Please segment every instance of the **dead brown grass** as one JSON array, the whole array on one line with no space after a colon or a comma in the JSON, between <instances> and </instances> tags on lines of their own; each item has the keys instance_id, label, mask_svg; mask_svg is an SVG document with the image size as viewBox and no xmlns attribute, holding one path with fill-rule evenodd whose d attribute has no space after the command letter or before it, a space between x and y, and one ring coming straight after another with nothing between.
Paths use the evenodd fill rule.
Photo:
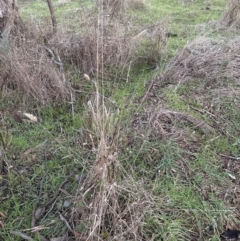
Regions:
<instances>
[{"instance_id":1,"label":"dead brown grass","mask_svg":"<svg viewBox=\"0 0 240 241\"><path fill-rule=\"evenodd\" d=\"M82 12L79 15L81 34L68 34L61 32L49 41L50 46L58 50L62 60L77 66L81 72L92 76L96 76L96 72L106 73L107 72L114 72L123 73L126 77L126 72L132 63L151 65L157 65L166 52L167 45L166 30L166 19L160 21L155 25L147 28L143 30L132 26L131 19L124 14L125 4L128 4L128 1L111 1L108 6L108 2L104 2L103 7L101 8L100 1L98 7L99 8L91 10L91 12ZM101 21L97 21L99 16L101 17Z\"/></svg>"},{"instance_id":2,"label":"dead brown grass","mask_svg":"<svg viewBox=\"0 0 240 241\"><path fill-rule=\"evenodd\" d=\"M240 22L240 2L237 0L229 0L226 6L226 8L225 12L221 21L223 25L228 26L239 26Z\"/></svg>"},{"instance_id":3,"label":"dead brown grass","mask_svg":"<svg viewBox=\"0 0 240 241\"><path fill-rule=\"evenodd\" d=\"M88 102L88 106L89 112L86 114L91 116L86 124L88 131L89 138L87 138L87 142L92 142L90 146L92 150L96 155L96 159L91 166L85 179L79 184L79 188L75 198L75 205L72 215L72 221L74 229L74 233L76 240L126 240L144 240L144 235L141 229L144 225L144 218L152 212L152 207L153 203L152 196L149 192L144 189L144 184L132 179L131 170L126 171L120 164L118 157L118 141L120 133L117 123L117 114L113 110L107 109L108 103L104 103L104 99L97 94L94 99ZM84 231L80 231L79 226L84 226Z\"/></svg>"},{"instance_id":4,"label":"dead brown grass","mask_svg":"<svg viewBox=\"0 0 240 241\"><path fill-rule=\"evenodd\" d=\"M14 91L15 99L27 100L32 98L41 103L46 103L53 100L62 100L66 98L68 94L67 88L62 77L62 74L59 67L49 55L43 44L34 36L26 38L25 35L19 33L17 37L4 33L0 43L0 52L1 56L0 65L1 72L0 73L0 83L3 93Z\"/></svg>"},{"instance_id":5,"label":"dead brown grass","mask_svg":"<svg viewBox=\"0 0 240 241\"><path fill-rule=\"evenodd\" d=\"M240 46L238 38L224 42L210 39L202 37L198 37L192 42L186 45L180 53L176 56L172 62L168 67L165 72L162 80L164 84L172 82L179 85L188 81L192 79L197 79L205 82L205 89L213 89L220 86L224 87L229 80L233 83L238 84L237 80L240 76L238 71L240 66L239 61Z\"/></svg>"}]
</instances>

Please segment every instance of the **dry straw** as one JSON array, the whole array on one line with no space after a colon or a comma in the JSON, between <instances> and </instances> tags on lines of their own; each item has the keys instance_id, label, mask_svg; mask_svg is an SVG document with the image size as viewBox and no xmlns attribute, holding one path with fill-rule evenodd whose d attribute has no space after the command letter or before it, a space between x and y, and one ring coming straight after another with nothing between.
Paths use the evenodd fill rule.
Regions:
<instances>
[{"instance_id":1,"label":"dry straw","mask_svg":"<svg viewBox=\"0 0 240 241\"><path fill-rule=\"evenodd\" d=\"M95 76L97 67L100 67L97 61L97 52L101 52L103 56L104 60L104 68L114 69L124 65L124 62L129 62L130 51L128 39L126 38L124 26L113 21L106 26L101 26L106 30L104 33L99 33L96 27L96 21L87 19L88 21L85 26L87 30L82 34L77 35L73 34L72 36L66 35L57 36L50 41L51 46L59 50L59 54L64 61L75 65L83 73L85 73L91 76ZM103 45L97 47L97 36L101 34L101 38Z\"/></svg>"}]
</instances>

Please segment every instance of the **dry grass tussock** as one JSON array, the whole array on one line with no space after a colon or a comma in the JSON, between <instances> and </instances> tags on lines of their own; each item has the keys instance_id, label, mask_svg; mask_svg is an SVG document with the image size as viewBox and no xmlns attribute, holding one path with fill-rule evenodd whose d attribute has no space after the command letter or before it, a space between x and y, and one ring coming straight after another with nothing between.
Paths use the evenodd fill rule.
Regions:
<instances>
[{"instance_id":1,"label":"dry grass tussock","mask_svg":"<svg viewBox=\"0 0 240 241\"><path fill-rule=\"evenodd\" d=\"M76 240L90 240L94 241L99 240L144 240L144 234L142 229L145 217L151 213L153 204L152 195L144 189L143 183L136 182L131 175L131 171L125 171L118 161L118 143L119 133L117 125L117 113L106 109L104 100L101 96L97 94L94 99L88 102L88 106L91 123L88 123L88 133L90 133L89 141L95 142L96 138L98 139L97 143L91 143L92 149L96 154L96 159L90 169L85 179L79 185L78 191L75 198L75 207L72 214L72 220L74 229L74 233ZM84 226L83 231L78 227Z\"/></svg>"},{"instance_id":2,"label":"dry grass tussock","mask_svg":"<svg viewBox=\"0 0 240 241\"><path fill-rule=\"evenodd\" d=\"M7 94L13 91L18 93L17 96L23 96L24 101L30 98L33 98L37 101L44 104L52 100L62 100L66 98L68 93L67 92L66 84L64 82L63 73L60 69L61 66L56 64L52 57L43 44L41 44L35 36L27 37L18 32L17 37L9 35L6 30L2 35L0 42L0 53L1 57L0 64L0 85L3 92ZM15 97L16 93L14 93Z\"/></svg>"},{"instance_id":3,"label":"dry grass tussock","mask_svg":"<svg viewBox=\"0 0 240 241\"><path fill-rule=\"evenodd\" d=\"M81 12L79 15L80 28L81 34L74 34L70 35L59 32L59 34L49 41L50 46L51 46L58 50L60 56L63 61L76 65L82 73L85 73L95 77L97 72L120 72L126 75L126 71L129 71L131 64L135 63L157 65L164 55L167 47L166 30L166 20L159 21L156 25L142 29L132 26L131 19L124 14L123 14L125 3L125 1L112 1L104 3L102 7L100 0L98 6L90 11L92 12ZM101 21L97 21L100 17Z\"/></svg>"},{"instance_id":4,"label":"dry grass tussock","mask_svg":"<svg viewBox=\"0 0 240 241\"><path fill-rule=\"evenodd\" d=\"M239 71L240 64L239 62L240 48L239 39L238 37L234 39L226 41L218 41L202 37L199 37L192 42L186 45L183 49L175 58L166 70L163 76L163 82L168 83L173 81L176 84L178 84L176 88L181 84L186 82L192 79L198 79L205 82L205 89L211 89L218 88L226 86L228 80L232 83L239 84L238 80L240 76Z\"/></svg>"},{"instance_id":5,"label":"dry grass tussock","mask_svg":"<svg viewBox=\"0 0 240 241\"><path fill-rule=\"evenodd\" d=\"M240 4L239 0L229 0L226 6L226 8L225 12L221 21L223 25L228 26L239 26L240 22Z\"/></svg>"},{"instance_id":6,"label":"dry grass tussock","mask_svg":"<svg viewBox=\"0 0 240 241\"><path fill-rule=\"evenodd\" d=\"M103 140L101 147L95 166L87 177L85 182L80 186L73 215L74 226L76 230L79 230L79 225L83 224L85 228L83 232L76 231L75 234L76 240L138 240L144 240L145 237L142 228L144 227L146 216L154 212L153 206L155 202L152 199L152 195L143 188L144 183L134 181L130 175L126 173L121 179L113 176L123 174L120 166L117 171L113 167L119 164L115 158L117 158L109 154L108 156L101 156L106 151Z\"/></svg>"},{"instance_id":7,"label":"dry grass tussock","mask_svg":"<svg viewBox=\"0 0 240 241\"><path fill-rule=\"evenodd\" d=\"M126 61L129 62L129 57L131 53L129 49L129 43L124 33L124 27L120 25L111 24L113 25L107 29L105 29L104 33L99 33L97 29L93 25L89 26L88 31L82 35L76 35L68 36L68 35L56 37L50 41L51 46L59 50L59 54L64 61L75 65L83 73L85 73L91 76L95 76L97 69L101 70L103 73L102 69L110 68L114 69L124 65ZM102 44L98 45L97 38L99 34L101 35ZM104 66L98 65L99 61L98 57L104 60L103 64Z\"/></svg>"}]
</instances>

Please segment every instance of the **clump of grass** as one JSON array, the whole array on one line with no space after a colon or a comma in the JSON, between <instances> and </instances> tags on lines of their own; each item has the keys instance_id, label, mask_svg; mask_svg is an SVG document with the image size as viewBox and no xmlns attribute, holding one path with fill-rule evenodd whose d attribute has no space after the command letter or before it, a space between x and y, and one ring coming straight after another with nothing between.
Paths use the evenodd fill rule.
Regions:
<instances>
[{"instance_id":1,"label":"clump of grass","mask_svg":"<svg viewBox=\"0 0 240 241\"><path fill-rule=\"evenodd\" d=\"M85 125L88 135L85 139L87 145L91 148L91 152L95 153L96 157L95 161L91 164L85 179L79 186L75 199L75 206L73 210L72 217L75 238L78 240L86 239L91 240L101 240L103 239L110 240L135 239L142 240L145 234L141 231L144 224L144 220L151 210L150 208L153 204L152 196L144 188L144 184L136 181L132 178L131 170L127 171L121 165L118 159L119 149L119 139L120 133L118 124L119 118L118 114L119 110L110 108L111 104L107 102L104 96L100 94L100 90L96 82L96 94L93 99L89 100L87 107L88 108Z\"/></svg>"},{"instance_id":2,"label":"clump of grass","mask_svg":"<svg viewBox=\"0 0 240 241\"><path fill-rule=\"evenodd\" d=\"M179 85L188 81L192 78L199 79L205 79L209 82L205 84L214 87L216 83L221 83L223 87L225 80L229 80L233 82L238 79L238 72L236 71L239 67L238 59L237 58L236 53L240 52L239 39L235 38L224 43L224 42L208 38L203 37L199 37L187 44L179 54L177 54L175 58L172 62L167 68L163 76L163 81L169 83L173 81Z\"/></svg>"},{"instance_id":3,"label":"clump of grass","mask_svg":"<svg viewBox=\"0 0 240 241\"><path fill-rule=\"evenodd\" d=\"M155 68L159 66L161 60L164 60L165 56L166 56L167 40L166 25L167 27L167 19L164 19L157 21L154 25L150 26L143 30L132 38L132 42L136 52L135 55L135 61L137 65L145 65L145 67L149 68Z\"/></svg>"},{"instance_id":4,"label":"clump of grass","mask_svg":"<svg viewBox=\"0 0 240 241\"><path fill-rule=\"evenodd\" d=\"M92 118L88 118L88 132L90 136L89 141L92 141L92 149L96 155L96 159L92 165L84 182L80 184L75 200L75 206L73 214L73 221L75 229L75 233L76 240L80 240L85 237L89 240L120 240L124 238L141 240L144 236L140 227L144 225L144 220L146 215L150 210L152 204L151 197L144 188L143 184L136 182L131 175L131 171L125 171L118 159L118 141L119 133L117 123L117 115L107 110L102 98L97 94L94 100L88 102L89 113ZM84 232L82 229L82 224L84 227ZM77 218L81 216L81 219Z\"/></svg>"},{"instance_id":5,"label":"clump of grass","mask_svg":"<svg viewBox=\"0 0 240 241\"><path fill-rule=\"evenodd\" d=\"M22 100L26 101L27 99L32 98L41 103L46 103L52 100L62 100L66 98L68 94L66 83L64 83L61 67L56 55L50 55L49 52L39 40L37 34L28 37L22 33L19 32L16 37L8 34L7 30L2 34L2 38L0 42L0 52L1 56L0 65L1 72L0 73L0 82L3 93L13 92L15 96L22 96Z\"/></svg>"},{"instance_id":6,"label":"clump of grass","mask_svg":"<svg viewBox=\"0 0 240 241\"><path fill-rule=\"evenodd\" d=\"M125 62L129 62L129 58L131 51L129 47L129 43L127 38L125 34L125 26L113 21L107 25L109 26L104 26L105 31L100 33L95 27L97 22L93 23L88 22L89 26L87 29L87 32L82 35L74 35L71 37L62 38L62 37L53 44L55 46L59 49L59 53L61 54L61 58L67 62L75 64L82 73L85 73L91 76L95 76L98 67L103 73L102 68L107 69L112 69L120 67L118 66L123 66ZM97 66L98 60L98 52L101 52L101 58L104 59L104 66ZM97 38L101 34L101 40L102 44L98 47Z\"/></svg>"},{"instance_id":7,"label":"clump of grass","mask_svg":"<svg viewBox=\"0 0 240 241\"><path fill-rule=\"evenodd\" d=\"M237 0L229 0L227 4L225 12L221 21L223 25L228 26L239 26L240 22L240 2Z\"/></svg>"},{"instance_id":8,"label":"clump of grass","mask_svg":"<svg viewBox=\"0 0 240 241\"><path fill-rule=\"evenodd\" d=\"M166 33L166 20L158 21L160 22L143 30L136 29L132 32L131 20L132 19L125 14L125 4L128 4L128 1L114 1L101 3L99 0L96 8L92 8L90 12L81 12L79 22L82 24L79 26L81 34L72 34L72 35L61 33L57 36L49 41L50 45L57 49L60 55L62 60L76 65L82 73L85 73L91 76L96 76L96 72L101 72L101 74L106 76L106 72L116 72L124 74L126 77L126 72L130 70L132 64L152 65L153 61L156 66L166 53L167 42ZM101 16L101 21L98 20L100 10L105 12ZM104 60L105 61L99 61L98 57Z\"/></svg>"}]
</instances>

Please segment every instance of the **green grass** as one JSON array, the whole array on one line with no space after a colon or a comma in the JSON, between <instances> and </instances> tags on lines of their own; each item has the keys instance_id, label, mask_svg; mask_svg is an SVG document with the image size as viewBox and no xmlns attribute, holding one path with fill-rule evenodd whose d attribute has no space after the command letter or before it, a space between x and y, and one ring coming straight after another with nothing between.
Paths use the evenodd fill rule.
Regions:
<instances>
[{"instance_id":1,"label":"green grass","mask_svg":"<svg viewBox=\"0 0 240 241\"><path fill-rule=\"evenodd\" d=\"M171 57L189 41L200 34L206 34L197 30L200 25L210 29L209 21L221 18L226 1L221 0L209 1L210 5L200 0L192 2L181 0L149 0L144 11L130 9L127 13L135 25L133 29L146 28L166 16L169 32L179 35L168 39L167 57L159 61L160 70L153 70L145 66L132 66L128 81L115 80L104 83L104 91L106 98L106 106L114 112L120 111L111 118L110 123L118 123L120 135L117 148L120 163L137 182L142 179L146 189L152 196L151 200L154 213L148 213L139 228L149 240L177 241L182 240L220 240L219 235L229 223L237 222L237 207L225 199L226 190L233 191L236 185L223 168L223 162L218 154L223 154L236 157L240 155L239 143L240 133L239 97L224 97L216 105L215 121L209 114L195 110L204 111L204 106L198 96L205 97L211 92L203 92L204 80L192 80L175 88L175 86L168 86L154 91L161 105L171 110L187 113L200 120L204 120L210 125L217 125L217 132L208 137L186 124L176 125L176 130L188 136L184 139L178 139L173 135L166 136L154 135L151 131L151 124L144 117L145 111L150 105L147 100L139 106L151 80L163 72ZM67 228L59 217L59 212L69 219L70 207L63 207L64 200L72 202L78 186L76 176L82 174L86 176L89 169L96 158L95 141L99 139L90 128L89 112L86 102L92 99L92 94L83 94L76 97L74 117L69 103L35 107L35 103L28 103L28 112L37 115L41 121L35 124L15 122L6 110L11 106L12 101L1 96L0 110L4 110L2 122L8 129L12 136L12 140L6 152L9 168L8 191L1 192L4 198L0 205L0 210L8 217L3 220L5 228L0 230L0 239L20 241L22 238L8 234L10 230L25 232L35 240L40 240L38 234L32 234L26 230L30 228L34 204L39 200L39 193L42 192L37 208L41 207L52 197L66 177L73 172L71 180L61 191L52 208L38 224L50 227L39 233L49 239L63 236ZM73 23L72 29L79 29L75 22L82 7L89 9L93 3L87 0L59 5L54 1L59 24L67 26ZM32 20L39 24L50 19L46 3L42 1L27 1L21 4L20 12L25 21ZM75 72L73 81L82 85L82 89L89 93L96 91L92 84L82 84L82 80ZM228 33L212 30L210 35L217 38ZM81 222L76 229L80 232L88 230ZM162 122L165 132L172 128L172 122L167 129ZM231 79L229 79L225 85L231 87ZM71 72L71 66L67 69ZM83 203L77 205L83 207Z\"/></svg>"},{"instance_id":2,"label":"green grass","mask_svg":"<svg viewBox=\"0 0 240 241\"><path fill-rule=\"evenodd\" d=\"M0 237L6 240L12 240L12 236L9 237L8 230L21 230L29 228L32 218L33 207L40 197L39 207L44 205L55 193L67 175L77 168L73 160L81 158L78 150L73 148L69 149L69 144L74 137L73 129L74 120L70 123L64 123L64 119L62 115L63 122L58 121L58 123L48 120L47 123L34 125L24 124L19 125L13 133L12 143L7 151L8 160L12 167L8 179L8 191L3 195L6 199L0 206L7 218L5 222L6 227L5 232L0 231ZM53 214L49 214L42 224L51 228L45 230L46 235L55 236L60 235L66 229L62 222L57 217L56 209ZM71 185L65 187L68 191L70 195L74 195L78 184L74 180L73 174ZM60 194L55 205L59 207L59 211L63 211L62 203L67 197L70 201L71 197ZM24 156L25 151L32 148L32 152ZM67 133L72 137L65 140L68 136L63 133ZM39 240L36 233L34 240ZM79 123L77 122L75 127L79 128ZM14 237L14 240L21 240L20 238ZM11 160L14 154L16 160ZM42 196L39 197L40 192L42 192ZM45 115L45 119L50 117ZM50 224L51 220L54 223ZM63 134L59 132L62 130Z\"/></svg>"}]
</instances>

